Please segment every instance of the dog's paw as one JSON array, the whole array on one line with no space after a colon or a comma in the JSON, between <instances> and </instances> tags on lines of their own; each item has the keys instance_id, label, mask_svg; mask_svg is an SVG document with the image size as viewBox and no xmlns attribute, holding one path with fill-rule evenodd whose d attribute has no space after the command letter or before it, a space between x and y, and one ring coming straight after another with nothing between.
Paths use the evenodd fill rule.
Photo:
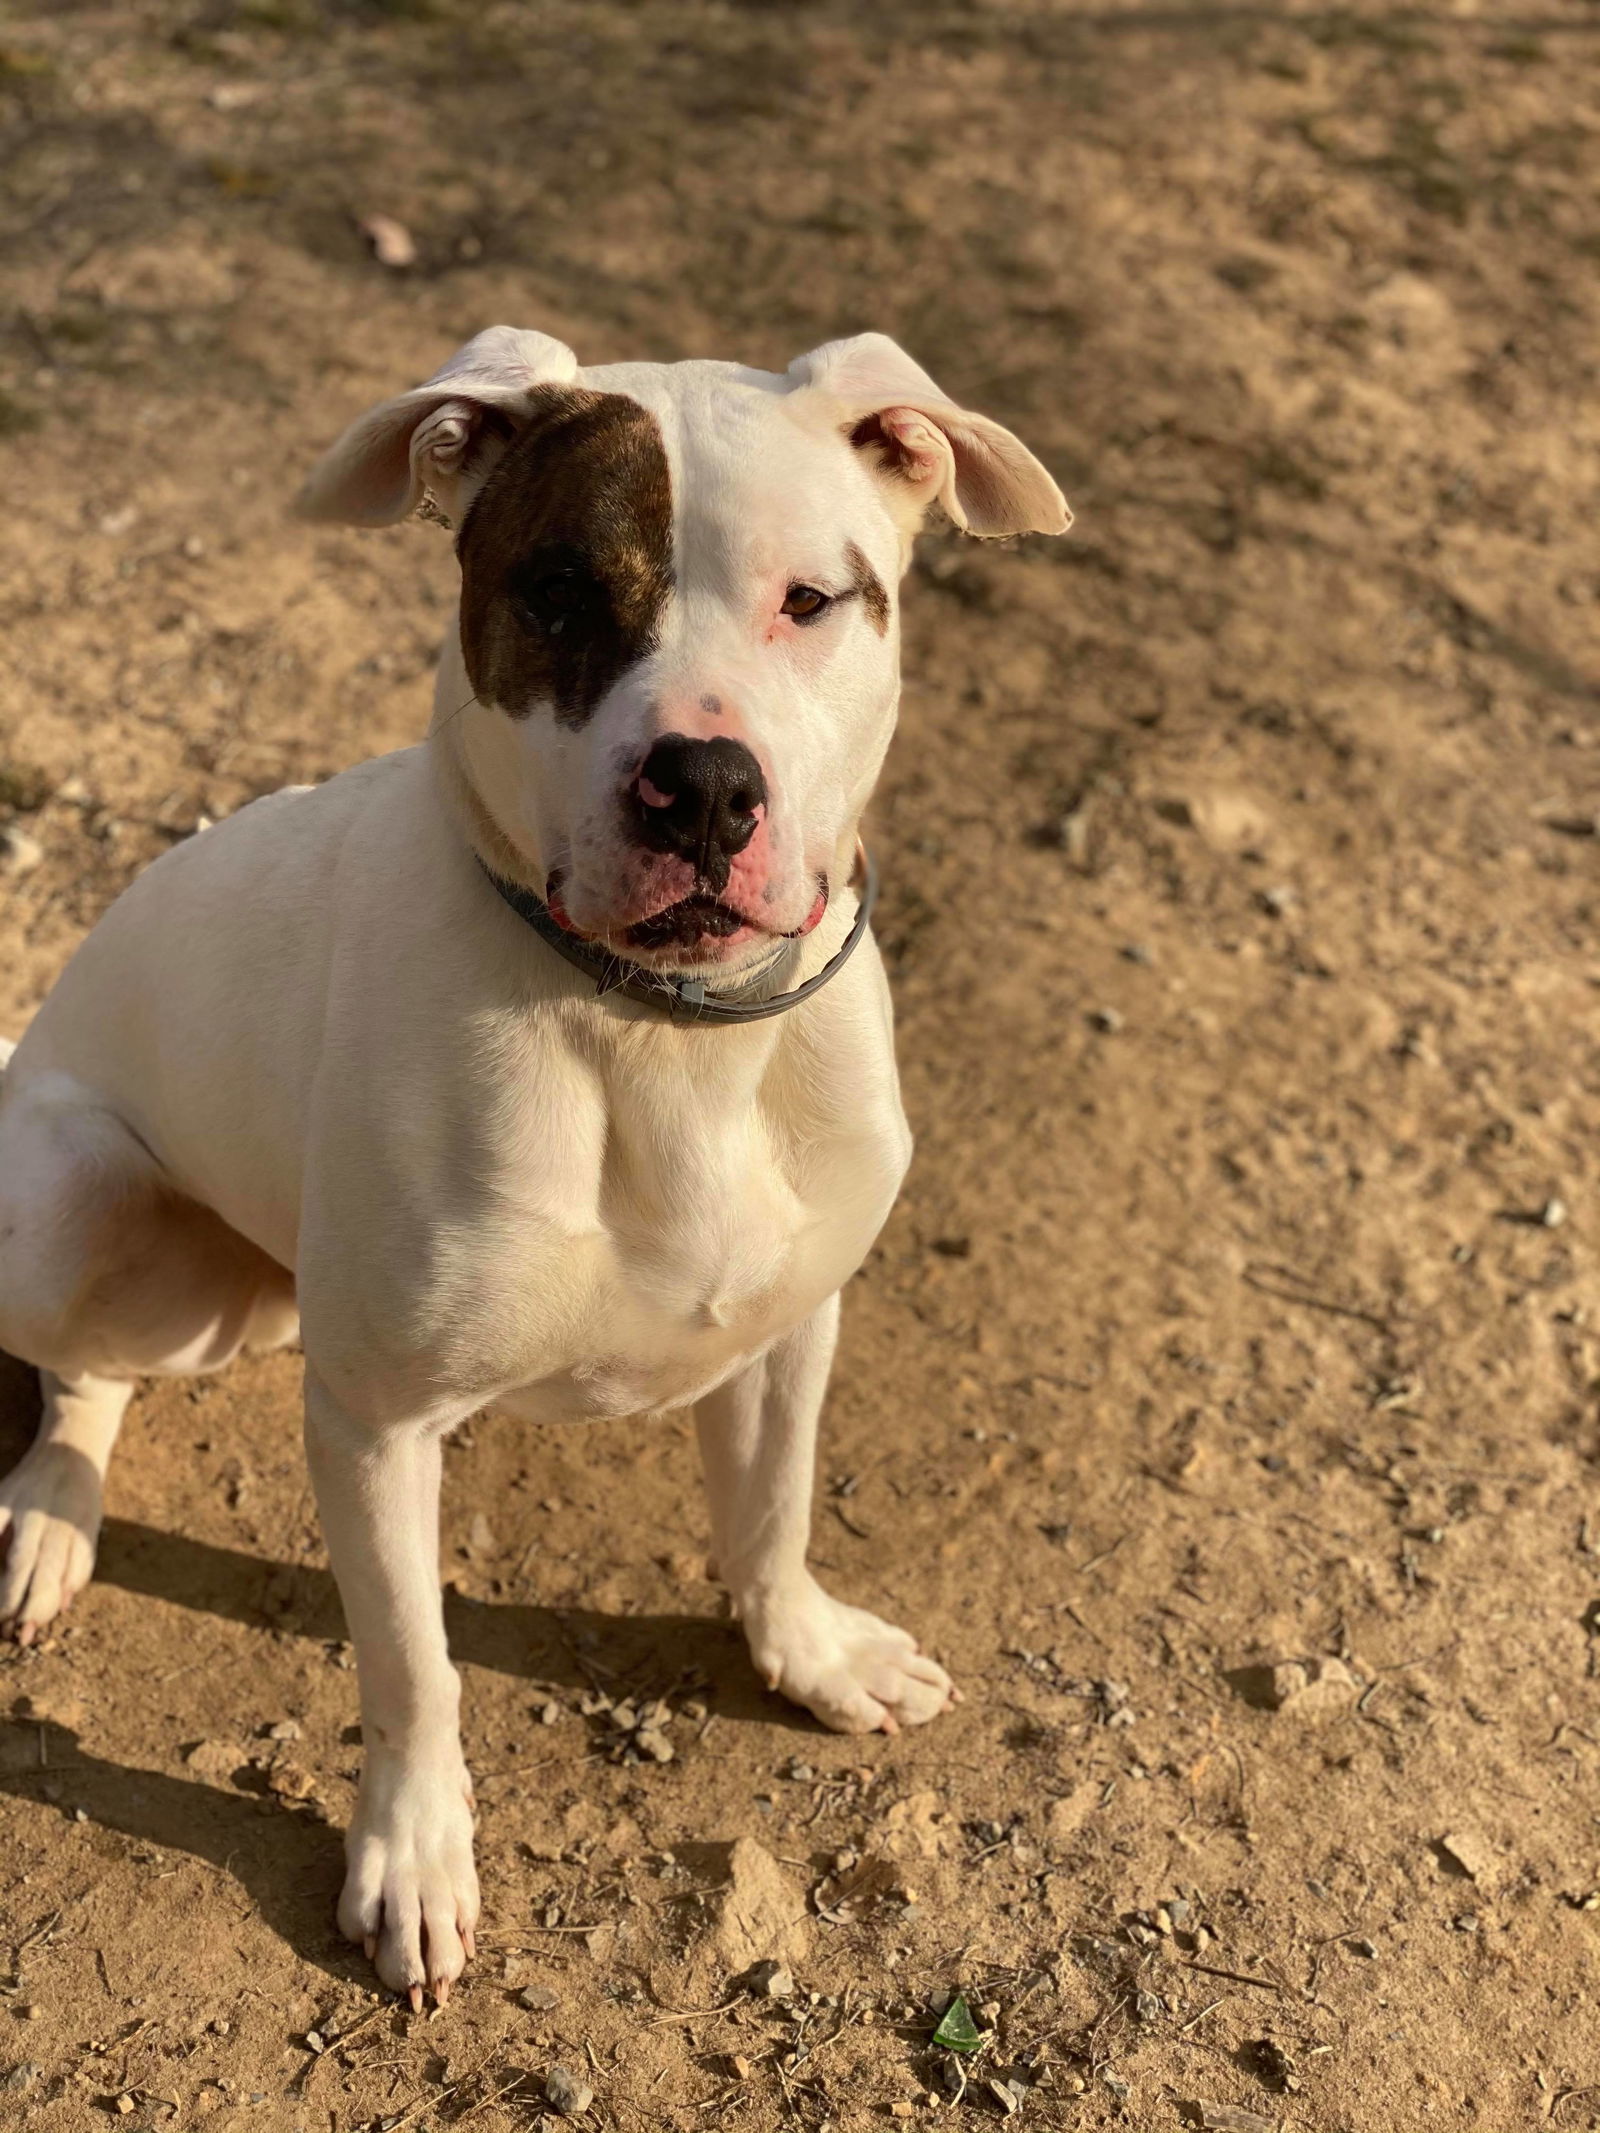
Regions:
<instances>
[{"instance_id":1,"label":"dog's paw","mask_svg":"<svg viewBox=\"0 0 1600 2133\"><path fill-rule=\"evenodd\" d=\"M92 1461L73 1447L56 1443L36 1444L0 1485L0 1533L7 1549L0 1577L0 1632L26 1645L66 1607L91 1578L101 1518L101 1481Z\"/></svg>"},{"instance_id":2,"label":"dog's paw","mask_svg":"<svg viewBox=\"0 0 1600 2133\"><path fill-rule=\"evenodd\" d=\"M898 1731L901 1726L925 1723L940 1714L958 1695L943 1668L921 1654L911 1635L867 1612L835 1600L809 1579L793 1593L750 1607L746 1615L752 1658L767 1684L813 1712L828 1727L843 1732Z\"/></svg>"},{"instance_id":3,"label":"dog's paw","mask_svg":"<svg viewBox=\"0 0 1600 2133\"><path fill-rule=\"evenodd\" d=\"M338 1924L347 1938L363 1943L384 1985L407 1995L414 2010L420 2009L426 1988L441 2005L472 1955L480 1899L474 1865L470 1778L459 1756L428 1764L384 1749L369 1750L356 1813L346 1840L347 1874L338 1909Z\"/></svg>"}]
</instances>

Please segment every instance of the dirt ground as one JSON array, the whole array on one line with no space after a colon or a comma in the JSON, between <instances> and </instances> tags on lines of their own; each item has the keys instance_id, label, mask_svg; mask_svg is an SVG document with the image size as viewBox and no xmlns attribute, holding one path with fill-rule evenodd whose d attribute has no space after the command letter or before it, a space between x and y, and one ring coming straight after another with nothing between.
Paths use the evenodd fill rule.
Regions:
<instances>
[{"instance_id":1,"label":"dirt ground","mask_svg":"<svg viewBox=\"0 0 1600 2133\"><path fill-rule=\"evenodd\" d=\"M506 2133L538 2124L554 2066L591 2088L590 2127L866 2128L892 2122L1360 2133L1600 2126L1600 1143L1596 1143L1600 764L1599 73L1594 7L1300 10L977 0L851 7L499 0L61 0L0 30L4 657L0 1029L19 1030L86 926L139 867L203 817L417 736L452 566L437 528L309 533L284 515L296 478L343 423L495 319L556 331L588 360L717 353L774 366L832 334L878 325L1042 452L1080 514L1072 536L1001 553L930 535L907 588L907 706L873 821L917 1165L883 1241L852 1290L826 1437L814 1552L835 1589L911 1623L960 1678L967 1701L920 1736L841 1741L761 1692L713 1584L687 1424L534 1435L486 1415L450 1451L443 1573L478 1791L487 1922L469 1983L425 2019L381 2001L332 1919L357 1757L355 1683L302 1465L293 1355L140 1394L113 1469L99 1579L59 1636L5 1658L0 1753L0 2123L62 2133L98 2127ZM960 1987L990 2041L966 2060L931 2042L941 1996ZM9 1464L35 1414L28 1372L0 1365L0 1427ZM728 1982L754 1952L787 1959L794 1996L754 1998ZM381 212L411 232L415 263L384 267L358 225ZM665 1698L669 1763L636 1756L627 1721Z\"/></svg>"}]
</instances>

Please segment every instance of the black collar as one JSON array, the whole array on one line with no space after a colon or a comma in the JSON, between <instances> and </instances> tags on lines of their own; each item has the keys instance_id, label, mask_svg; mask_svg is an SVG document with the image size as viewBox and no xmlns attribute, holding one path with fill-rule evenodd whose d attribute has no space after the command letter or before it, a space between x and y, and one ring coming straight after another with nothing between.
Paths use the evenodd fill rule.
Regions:
<instances>
[{"instance_id":1,"label":"black collar","mask_svg":"<svg viewBox=\"0 0 1600 2133\"><path fill-rule=\"evenodd\" d=\"M764 998L743 998L775 967L776 955L742 985L735 995L708 993L704 981L651 970L574 936L560 926L537 894L496 874L480 860L485 875L508 906L556 952L595 981L597 997L615 991L677 1019L680 1014L692 1021L706 1023L749 1022L785 1013L819 991L837 975L866 935L877 894L877 870L864 844L857 843L857 863L851 878L859 893L859 910L840 949L813 977L793 989Z\"/></svg>"}]
</instances>

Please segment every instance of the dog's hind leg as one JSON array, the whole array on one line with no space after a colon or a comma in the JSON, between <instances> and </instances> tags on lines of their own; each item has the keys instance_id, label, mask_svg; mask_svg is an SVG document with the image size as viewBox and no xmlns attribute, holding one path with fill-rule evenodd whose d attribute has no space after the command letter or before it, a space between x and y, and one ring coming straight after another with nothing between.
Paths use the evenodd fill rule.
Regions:
<instances>
[{"instance_id":1,"label":"dog's hind leg","mask_svg":"<svg viewBox=\"0 0 1600 2133\"><path fill-rule=\"evenodd\" d=\"M102 1478L136 1377L220 1368L241 1346L292 1338L296 1323L292 1277L210 1211L179 1193L139 1137L93 1091L66 1075L48 1071L17 1083L12 1065L0 1090L0 1346L40 1368L45 1407L37 1441L0 1487L0 1540L7 1548L0 1579L0 1630L29 1643L89 1578L99 1528Z\"/></svg>"}]
</instances>

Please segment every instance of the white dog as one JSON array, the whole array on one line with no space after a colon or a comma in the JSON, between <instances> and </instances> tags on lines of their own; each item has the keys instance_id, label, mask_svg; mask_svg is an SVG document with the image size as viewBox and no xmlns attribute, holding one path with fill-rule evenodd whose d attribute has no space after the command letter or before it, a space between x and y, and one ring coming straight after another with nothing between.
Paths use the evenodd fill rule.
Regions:
<instances>
[{"instance_id":1,"label":"white dog","mask_svg":"<svg viewBox=\"0 0 1600 2133\"><path fill-rule=\"evenodd\" d=\"M260 801L162 857L100 920L13 1053L0 1084L0 1343L42 1370L41 1434L0 1492L0 1621L28 1642L90 1577L106 1463L136 1376L215 1369L244 1346L304 1339L308 1463L359 1663L365 1764L338 1918L394 1989L443 1998L471 1953L477 1908L470 1801L436 1575L441 1435L485 1404L541 1423L695 1408L718 1564L765 1680L839 1730L886 1729L935 1717L954 1692L908 1634L824 1593L805 1564L816 1425L835 1342L839 1294L885 1221L908 1161L886 987L867 921L856 831L896 720L898 580L931 503L976 536L1064 531L1070 516L1049 474L1005 429L956 405L881 335L828 343L779 376L709 361L580 369L569 348L538 332L490 329L428 382L357 421L312 474L302 506L314 518L378 526L403 518L428 494L457 527L462 586L427 743Z\"/></svg>"}]
</instances>

